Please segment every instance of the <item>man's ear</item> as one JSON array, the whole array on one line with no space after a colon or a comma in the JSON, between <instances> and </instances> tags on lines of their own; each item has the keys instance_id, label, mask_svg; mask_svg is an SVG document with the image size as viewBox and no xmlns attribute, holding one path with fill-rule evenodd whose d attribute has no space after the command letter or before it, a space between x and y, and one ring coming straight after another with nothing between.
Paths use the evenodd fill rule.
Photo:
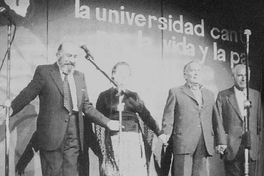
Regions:
<instances>
[{"instance_id":1,"label":"man's ear","mask_svg":"<svg viewBox=\"0 0 264 176\"><path fill-rule=\"evenodd\" d=\"M183 78L186 79L186 72L183 73Z\"/></svg>"},{"instance_id":2,"label":"man's ear","mask_svg":"<svg viewBox=\"0 0 264 176\"><path fill-rule=\"evenodd\" d=\"M57 58L60 58L61 57L61 53L59 52L56 53Z\"/></svg>"},{"instance_id":3,"label":"man's ear","mask_svg":"<svg viewBox=\"0 0 264 176\"><path fill-rule=\"evenodd\" d=\"M235 76L233 74L232 76L232 80L234 81L235 80Z\"/></svg>"}]
</instances>

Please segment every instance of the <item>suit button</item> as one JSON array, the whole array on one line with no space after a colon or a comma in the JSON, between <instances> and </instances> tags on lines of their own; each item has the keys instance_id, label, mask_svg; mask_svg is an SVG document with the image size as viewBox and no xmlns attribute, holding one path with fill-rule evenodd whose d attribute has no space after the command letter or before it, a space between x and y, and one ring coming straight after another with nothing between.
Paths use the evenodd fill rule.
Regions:
<instances>
[{"instance_id":1,"label":"suit button","mask_svg":"<svg viewBox=\"0 0 264 176\"><path fill-rule=\"evenodd\" d=\"M198 128L201 128L201 125L198 125Z\"/></svg>"},{"instance_id":2,"label":"suit button","mask_svg":"<svg viewBox=\"0 0 264 176\"><path fill-rule=\"evenodd\" d=\"M68 122L68 119L65 119L65 122Z\"/></svg>"}]
</instances>

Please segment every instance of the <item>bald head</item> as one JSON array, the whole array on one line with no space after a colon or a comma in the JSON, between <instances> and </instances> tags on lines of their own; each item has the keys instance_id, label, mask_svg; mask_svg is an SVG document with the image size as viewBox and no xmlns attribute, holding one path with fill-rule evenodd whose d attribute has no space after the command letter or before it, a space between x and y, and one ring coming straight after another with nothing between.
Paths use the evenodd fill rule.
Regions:
<instances>
[{"instance_id":1,"label":"bald head","mask_svg":"<svg viewBox=\"0 0 264 176\"><path fill-rule=\"evenodd\" d=\"M62 43L61 43L58 48L58 52L65 51L72 52L70 51L74 52L77 52L78 54L78 50L81 48L75 43L70 41L66 41Z\"/></svg>"}]
</instances>

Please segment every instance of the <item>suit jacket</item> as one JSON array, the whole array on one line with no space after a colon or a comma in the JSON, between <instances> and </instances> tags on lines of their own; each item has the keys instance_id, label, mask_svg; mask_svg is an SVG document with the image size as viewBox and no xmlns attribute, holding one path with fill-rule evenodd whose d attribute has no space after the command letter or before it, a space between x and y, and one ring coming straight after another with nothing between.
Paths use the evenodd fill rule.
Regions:
<instances>
[{"instance_id":1,"label":"suit jacket","mask_svg":"<svg viewBox=\"0 0 264 176\"><path fill-rule=\"evenodd\" d=\"M216 103L219 114L223 120L223 124L224 128L227 138L227 142L228 146L226 152L226 156L227 160L233 160L236 155L238 151L241 142L243 131L243 125L244 117L241 115L234 91L234 87L219 92ZM257 90L249 89L249 99L252 103L252 107L250 108L249 125L251 144L250 156L254 160L256 159L258 151L260 137L261 121L261 101L260 94Z\"/></svg>"},{"instance_id":2,"label":"suit jacket","mask_svg":"<svg viewBox=\"0 0 264 176\"><path fill-rule=\"evenodd\" d=\"M225 138L223 138L224 135L222 126L219 120L218 116L212 116L215 111L215 102L213 93L207 89L203 88L201 89L202 97L203 101L202 108L199 108L198 103L195 98L193 92L185 85L178 87L170 89L166 104L164 111L162 125L162 129L165 134L171 135L173 150L173 154L182 154L193 153L195 150L201 133L199 132L202 130L204 136L205 144L208 154L212 155L214 151L214 133L216 133L218 140L224 143Z\"/></svg>"},{"instance_id":3,"label":"suit jacket","mask_svg":"<svg viewBox=\"0 0 264 176\"><path fill-rule=\"evenodd\" d=\"M19 94L16 98L12 101L11 106L13 110L13 115L17 113L39 95L39 113L37 121L37 130L36 128L40 148L44 150L54 150L58 148L63 140L68 123L69 113L66 109L63 104L63 81L61 77L57 63L50 65L46 65L38 66L31 81ZM77 103L79 111L78 119L79 127L78 125L81 147L83 149L83 128L84 130L83 121L83 117L82 113L89 117L92 121L100 125L105 126L109 120L93 107L89 100L87 92L84 74L78 71L74 71L73 75L75 80L77 95Z\"/></svg>"},{"instance_id":4,"label":"suit jacket","mask_svg":"<svg viewBox=\"0 0 264 176\"><path fill-rule=\"evenodd\" d=\"M99 159L101 158L100 147L92 128L92 124L89 118L84 117L83 121L85 126L84 131L84 139L83 150L78 159L79 169L79 175L82 176L89 176L89 170L90 168L88 167L90 162L89 159L89 147ZM34 156L35 152L37 152L39 149L38 139L37 134L35 131L29 142L18 161L15 168L16 172L20 175L24 174L25 169Z\"/></svg>"}]
</instances>

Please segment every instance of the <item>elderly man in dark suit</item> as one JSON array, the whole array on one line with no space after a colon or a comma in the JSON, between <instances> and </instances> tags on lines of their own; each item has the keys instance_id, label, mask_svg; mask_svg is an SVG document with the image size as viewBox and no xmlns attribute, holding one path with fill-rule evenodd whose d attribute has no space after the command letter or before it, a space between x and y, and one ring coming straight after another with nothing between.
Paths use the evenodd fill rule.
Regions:
<instances>
[{"instance_id":1,"label":"elderly man in dark suit","mask_svg":"<svg viewBox=\"0 0 264 176\"><path fill-rule=\"evenodd\" d=\"M219 113L222 118L224 128L227 139L227 148L221 148L221 146L217 146L217 150L223 155L225 170L227 176L240 176L244 175L245 152L245 148L250 146L249 169L249 176L255 176L255 169L256 161L260 152L260 143L262 123L261 110L261 100L259 92L250 88L249 89L249 100L251 103L251 108L249 108L249 121L250 141L246 140L245 129L244 125L245 123L245 117L247 114L246 110L244 107L247 93L246 92L247 79L246 78L246 66L242 64L238 64L233 68L232 73L234 82L233 86L223 91L219 92L216 103ZM250 69L248 73L248 76L250 76Z\"/></svg>"},{"instance_id":2,"label":"elderly man in dark suit","mask_svg":"<svg viewBox=\"0 0 264 176\"><path fill-rule=\"evenodd\" d=\"M88 98L84 74L76 70L75 67L79 51L79 47L75 44L71 42L64 42L59 46L57 54L57 62L50 65L43 65L37 67L32 80L19 94L11 103L11 116L16 114L38 96L40 105L36 132L37 139L39 146L43 176L73 176L78 175L78 156L83 148L83 134L84 130L83 119L83 113L94 122L105 127L107 127L111 130L119 130L119 123L108 119L93 107ZM2 122L5 117L5 110L3 109L0 113L0 118Z\"/></svg>"},{"instance_id":3,"label":"elderly man in dark suit","mask_svg":"<svg viewBox=\"0 0 264 176\"><path fill-rule=\"evenodd\" d=\"M201 85L201 75L202 67L198 62L192 61L184 66L184 77L186 81L184 85L170 89L163 115L162 128L163 132L169 136L171 140L173 157L172 172L172 176L208 176L207 158L213 154L214 150L214 135L221 145L226 143L222 125L218 116L212 116L216 112L215 105L215 101L213 93Z\"/></svg>"}]
</instances>

